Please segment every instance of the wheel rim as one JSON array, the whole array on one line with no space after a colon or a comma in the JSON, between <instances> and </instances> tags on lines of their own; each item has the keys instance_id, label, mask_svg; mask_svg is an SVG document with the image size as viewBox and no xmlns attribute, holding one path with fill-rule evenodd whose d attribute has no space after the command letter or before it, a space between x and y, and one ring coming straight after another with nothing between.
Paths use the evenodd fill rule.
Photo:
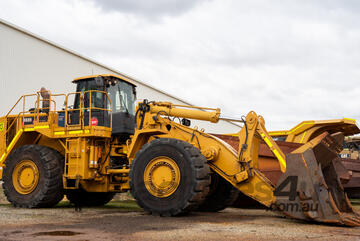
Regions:
<instances>
[{"instance_id":1,"label":"wheel rim","mask_svg":"<svg viewBox=\"0 0 360 241\"><path fill-rule=\"evenodd\" d=\"M17 192L21 194L29 194L34 191L38 183L39 179L39 173L38 168L34 162L30 160L24 160L20 162L19 162L14 169L12 177L14 187Z\"/></svg>"},{"instance_id":2,"label":"wheel rim","mask_svg":"<svg viewBox=\"0 0 360 241\"><path fill-rule=\"evenodd\" d=\"M174 160L168 157L162 156L161 157L157 157L153 159L149 162L145 168L144 176L144 180L145 186L150 193L154 196L159 197L167 197L174 193L177 189L180 183L180 170L178 166Z\"/></svg>"}]
</instances>

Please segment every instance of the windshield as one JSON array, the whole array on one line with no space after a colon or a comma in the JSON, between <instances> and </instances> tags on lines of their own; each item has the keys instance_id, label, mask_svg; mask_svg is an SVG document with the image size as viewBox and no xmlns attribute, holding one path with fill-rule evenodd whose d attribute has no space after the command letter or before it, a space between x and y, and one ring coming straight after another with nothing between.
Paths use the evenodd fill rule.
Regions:
<instances>
[{"instance_id":1,"label":"windshield","mask_svg":"<svg viewBox=\"0 0 360 241\"><path fill-rule=\"evenodd\" d=\"M113 106L113 113L121 112L125 112L131 114L131 115L135 115L135 104L134 106L135 98L135 94L133 90L134 87L130 84L122 81L117 81L117 83L108 87L108 94Z\"/></svg>"},{"instance_id":2,"label":"windshield","mask_svg":"<svg viewBox=\"0 0 360 241\"><path fill-rule=\"evenodd\" d=\"M88 90L101 90L103 89L99 89L96 85L95 80L90 80L88 81L82 81L78 83L77 88L77 92L80 92L79 94L76 94L75 99L74 109L79 109L80 107L80 93L82 94L83 93ZM103 93L99 92L92 92L91 95L91 107L104 108L104 103L106 99ZM90 99L90 97L89 99L90 93L88 92L84 94L84 104L83 108L88 108L90 103L89 104Z\"/></svg>"}]
</instances>

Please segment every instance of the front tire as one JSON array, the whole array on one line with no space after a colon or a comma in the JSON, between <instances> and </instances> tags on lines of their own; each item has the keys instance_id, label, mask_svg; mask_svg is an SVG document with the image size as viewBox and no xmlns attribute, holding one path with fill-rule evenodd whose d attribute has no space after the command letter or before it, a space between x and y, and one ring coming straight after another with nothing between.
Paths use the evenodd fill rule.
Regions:
<instances>
[{"instance_id":1,"label":"front tire","mask_svg":"<svg viewBox=\"0 0 360 241\"><path fill-rule=\"evenodd\" d=\"M146 211L155 215L166 216L175 216L183 214L196 209L204 200L209 190L210 180L210 169L205 158L196 147L186 142L180 140L167 138L161 138L152 141L144 145L141 150L137 152L136 156L131 165L130 176L130 182L131 192L138 204Z\"/></svg>"},{"instance_id":2,"label":"front tire","mask_svg":"<svg viewBox=\"0 0 360 241\"><path fill-rule=\"evenodd\" d=\"M217 212L222 210L232 205L237 199L239 195L240 191L234 187L226 180L216 173L212 173L211 178L210 191L205 200L203 204L199 206L198 211L209 212Z\"/></svg>"},{"instance_id":3,"label":"front tire","mask_svg":"<svg viewBox=\"0 0 360 241\"><path fill-rule=\"evenodd\" d=\"M63 196L62 168L61 163L64 163L64 159L62 155L55 150L48 147L37 145L24 145L13 152L6 161L3 176L3 187L5 195L10 203L15 207L32 208L42 208L55 206L58 202L62 200Z\"/></svg>"}]
</instances>

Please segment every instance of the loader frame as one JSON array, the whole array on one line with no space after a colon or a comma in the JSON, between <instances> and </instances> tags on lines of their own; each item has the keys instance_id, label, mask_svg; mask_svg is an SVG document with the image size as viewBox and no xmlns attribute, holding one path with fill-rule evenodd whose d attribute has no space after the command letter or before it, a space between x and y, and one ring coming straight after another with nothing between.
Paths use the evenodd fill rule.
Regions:
<instances>
[{"instance_id":1,"label":"loader frame","mask_svg":"<svg viewBox=\"0 0 360 241\"><path fill-rule=\"evenodd\" d=\"M131 189L136 194L134 180L141 184L140 193L151 193L152 204L146 205L140 199L136 199L145 210L155 210L161 215L177 215L187 212L201 204L208 192L210 170L218 175L246 195L268 207L277 208L282 205L293 205L297 206L319 204L321 208L314 213L306 211L295 212L287 210L281 210L284 214L301 219L323 222L329 222L343 225L356 226L360 224L360 219L354 213L350 204L343 205L340 201L349 201L341 189L341 185L332 177L334 165L332 160L338 153L340 149L337 138L324 133L286 156L284 154L266 129L264 119L253 111L249 112L245 119L236 120L244 125L237 135L239 139L239 151L237 152L228 144L216 137L196 128L190 128L188 118L216 123L220 120L230 120L220 116L220 109L178 105L167 102L149 102L145 100L138 104L135 118L136 122L135 134L125 141L112 135L112 104L107 92L96 90L87 91L53 95L49 93L49 99L40 99L40 93L22 96L5 117L0 118L0 178L3 178L3 169L7 167L6 160L13 160L12 154L19 155L15 150L24 146L34 145L43 146L59 152L64 156L62 179L64 190L82 190L95 193L123 192ZM301 167L304 182L296 186L296 198L277 196L278 190L259 170L258 156L260 141L264 141L278 161L283 174L282 181L299 174L297 167ZM188 189L189 199L181 199L182 205L173 210L167 210L167 198L176 193L178 185L183 187L189 183L185 176L181 177L180 163L197 181L191 182L192 191ZM106 96L107 109L84 104L84 96L88 94L91 101L93 93ZM100 126L92 122L92 114L95 110L105 112L110 115L110 123ZM80 99L80 109L67 108L70 95L78 95ZM26 110L26 100L29 96L35 98L35 109ZM147 152L152 155L152 146L156 147L159 154L150 160L140 154ZM64 97L65 109L57 110L55 98ZM126 159L127 163L116 167L112 166L112 158ZM160 150L170 147L178 153L177 158L171 159L171 151L165 152ZM24 166L21 162L16 165L15 170L29 169L33 165L30 160L30 165ZM79 115L79 121L72 124L71 115L75 110ZM22 109L16 116L10 113L19 105ZM141 156L148 163L146 166L138 165ZM47 108L40 107L41 102L48 102ZM331 183L327 186L322 172ZM23 177L15 173L12 180ZM179 118L180 123L176 123L171 117ZM7 168L7 183L11 178ZM60 123L59 118L62 114L64 122ZM320 193L316 187L320 185L322 189ZM308 136L302 135L302 141ZM292 165L287 167L288 160ZM184 155L188 158L183 162ZM85 121L86 113L89 119ZM179 153L179 147L183 148ZM56 152L50 151L56 156Z\"/></svg>"}]
</instances>

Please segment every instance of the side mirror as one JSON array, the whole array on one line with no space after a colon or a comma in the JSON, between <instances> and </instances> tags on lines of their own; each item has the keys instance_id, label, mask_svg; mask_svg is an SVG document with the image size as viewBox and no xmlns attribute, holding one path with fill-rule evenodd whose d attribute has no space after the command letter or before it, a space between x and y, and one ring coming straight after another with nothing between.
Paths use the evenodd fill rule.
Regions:
<instances>
[{"instance_id":1,"label":"side mirror","mask_svg":"<svg viewBox=\"0 0 360 241\"><path fill-rule=\"evenodd\" d=\"M104 85L104 81L103 77L99 76L100 77L95 77L95 80L97 87L103 87Z\"/></svg>"}]
</instances>

